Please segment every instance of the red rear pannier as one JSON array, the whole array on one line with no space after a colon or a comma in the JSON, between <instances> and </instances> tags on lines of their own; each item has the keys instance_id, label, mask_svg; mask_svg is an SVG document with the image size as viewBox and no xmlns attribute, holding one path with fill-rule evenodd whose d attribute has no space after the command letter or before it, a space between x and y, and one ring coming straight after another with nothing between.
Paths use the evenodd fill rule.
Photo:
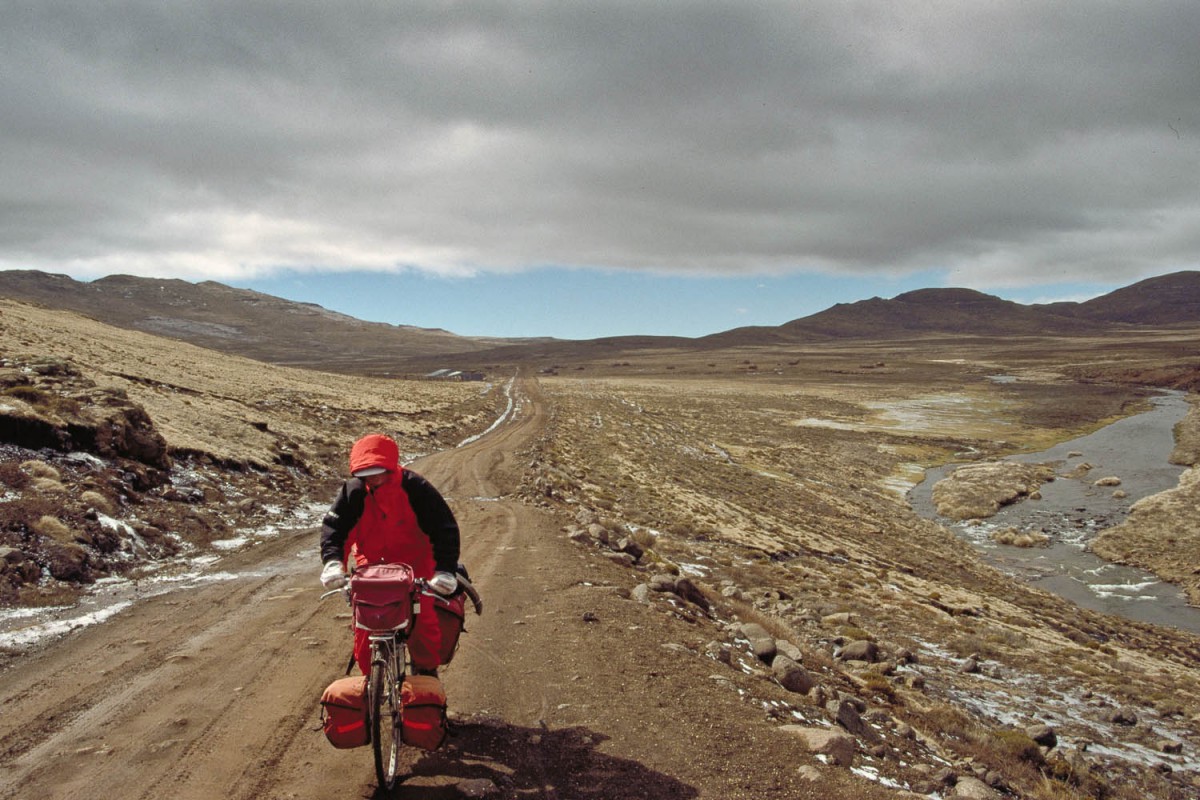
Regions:
<instances>
[{"instance_id":1,"label":"red rear pannier","mask_svg":"<svg viewBox=\"0 0 1200 800\"><path fill-rule=\"evenodd\" d=\"M466 595L462 593L449 597L436 596L433 603L440 633L439 654L441 665L449 664L454 656L464 624Z\"/></svg>"},{"instance_id":2,"label":"red rear pannier","mask_svg":"<svg viewBox=\"0 0 1200 800\"><path fill-rule=\"evenodd\" d=\"M436 750L443 742L447 733L446 696L440 680L436 676L412 675L404 678L401 688L402 720L401 737L404 743L427 750Z\"/></svg>"},{"instance_id":3,"label":"red rear pannier","mask_svg":"<svg viewBox=\"0 0 1200 800\"><path fill-rule=\"evenodd\" d=\"M414 575L411 567L405 564L378 564L359 567L351 577L350 584L355 627L368 631L383 632L405 628L411 623L412 605L411 594L414 583Z\"/></svg>"},{"instance_id":4,"label":"red rear pannier","mask_svg":"<svg viewBox=\"0 0 1200 800\"><path fill-rule=\"evenodd\" d=\"M366 676L340 678L327 687L321 698L323 730L329 742L338 748L353 748L367 745L369 741L369 733L367 725Z\"/></svg>"}]
</instances>

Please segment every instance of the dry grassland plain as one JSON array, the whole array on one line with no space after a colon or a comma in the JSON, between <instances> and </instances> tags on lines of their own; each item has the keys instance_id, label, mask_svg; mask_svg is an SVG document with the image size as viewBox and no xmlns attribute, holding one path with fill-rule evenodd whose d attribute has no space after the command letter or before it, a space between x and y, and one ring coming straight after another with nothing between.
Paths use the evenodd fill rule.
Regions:
<instances>
[{"instance_id":1,"label":"dry grassland plain","mask_svg":"<svg viewBox=\"0 0 1200 800\"><path fill-rule=\"evenodd\" d=\"M639 532L666 569L680 569L739 604L742 617L758 613L776 635L798 642L807 655L831 652L839 643L866 638L893 652L923 653L924 662L975 659L997 665L991 687L963 675L945 675L946 687L915 700L895 675L884 681L874 666L856 677L879 692L871 700L905 707L916 728L954 729L964 743L984 742L998 734L982 720L957 717L963 698L980 709L1002 695L996 715L1028 719L1076 715L1095 695L1181 720L1194 738L1200 731L1200 682L1194 669L1200 648L1195 636L1086 611L992 569L947 529L914 515L902 496L926 467L947 461L1040 450L1145 408L1145 388L1123 381L1132 369L1184 375L1178 334L1168 333L1161 342L1073 342L1033 339L1023 342L924 341L886 345L713 353L660 352L604 363L555 364L556 377L541 379L555 419L530 473L538 494L616 530ZM1157 526L1127 525L1151 569L1176 559L1175 577L1200 567L1200 558L1161 546L1161 526L1179 526L1191 512L1184 503L1159 500ZM1129 797L1175 795L1133 779L1136 769L1111 785L1127 787Z\"/></svg>"}]
</instances>

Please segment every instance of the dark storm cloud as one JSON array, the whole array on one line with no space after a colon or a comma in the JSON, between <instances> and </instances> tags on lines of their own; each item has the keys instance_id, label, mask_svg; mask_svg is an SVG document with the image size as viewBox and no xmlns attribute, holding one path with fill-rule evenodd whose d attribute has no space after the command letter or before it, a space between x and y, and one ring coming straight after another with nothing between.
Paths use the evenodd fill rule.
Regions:
<instances>
[{"instance_id":1,"label":"dark storm cloud","mask_svg":"<svg viewBox=\"0 0 1200 800\"><path fill-rule=\"evenodd\" d=\"M280 267L498 269L550 264L712 271L957 269L958 284L995 286L1082 278L1118 280L1196 266L1200 249L1200 57L1200 5L1185 1L1141 3L871 3L532 2L428 3L4 3L0 43L0 265L97 274L116 272L219 278Z\"/></svg>"}]
</instances>

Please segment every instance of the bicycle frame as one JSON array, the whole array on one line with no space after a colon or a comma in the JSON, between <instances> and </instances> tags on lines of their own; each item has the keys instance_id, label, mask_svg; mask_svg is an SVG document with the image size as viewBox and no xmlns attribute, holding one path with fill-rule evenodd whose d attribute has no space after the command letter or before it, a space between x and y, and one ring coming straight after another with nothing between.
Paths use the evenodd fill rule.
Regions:
<instances>
[{"instance_id":1,"label":"bicycle frame","mask_svg":"<svg viewBox=\"0 0 1200 800\"><path fill-rule=\"evenodd\" d=\"M400 688L406 673L405 655L408 628L388 634L373 634L369 637L371 644L371 665L368 680L367 722L370 733L378 784L389 791L394 785L397 777L399 752L401 745L401 713Z\"/></svg>"}]
</instances>

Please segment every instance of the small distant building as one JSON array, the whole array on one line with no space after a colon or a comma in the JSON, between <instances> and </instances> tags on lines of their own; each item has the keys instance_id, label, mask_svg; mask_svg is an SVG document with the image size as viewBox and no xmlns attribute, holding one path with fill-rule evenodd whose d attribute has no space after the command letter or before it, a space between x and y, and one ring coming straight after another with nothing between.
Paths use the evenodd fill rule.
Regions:
<instances>
[{"instance_id":1,"label":"small distant building","mask_svg":"<svg viewBox=\"0 0 1200 800\"><path fill-rule=\"evenodd\" d=\"M485 376L482 372L456 370L445 368L426 374L426 378L432 380L455 381L483 381Z\"/></svg>"}]
</instances>

